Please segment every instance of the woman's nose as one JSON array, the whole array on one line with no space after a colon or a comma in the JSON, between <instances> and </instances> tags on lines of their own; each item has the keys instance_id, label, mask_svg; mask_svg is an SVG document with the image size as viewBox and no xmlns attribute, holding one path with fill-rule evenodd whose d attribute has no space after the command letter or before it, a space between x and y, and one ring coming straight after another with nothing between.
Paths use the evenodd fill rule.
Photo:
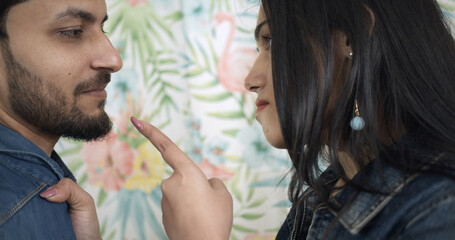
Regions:
<instances>
[{"instance_id":1,"label":"woman's nose","mask_svg":"<svg viewBox=\"0 0 455 240\"><path fill-rule=\"evenodd\" d=\"M256 60L252 68L246 78L244 84L245 89L252 92L257 92L262 88L264 87L266 80L266 76L268 69L267 70L267 65L263 63L263 61L260 55Z\"/></svg>"}]
</instances>

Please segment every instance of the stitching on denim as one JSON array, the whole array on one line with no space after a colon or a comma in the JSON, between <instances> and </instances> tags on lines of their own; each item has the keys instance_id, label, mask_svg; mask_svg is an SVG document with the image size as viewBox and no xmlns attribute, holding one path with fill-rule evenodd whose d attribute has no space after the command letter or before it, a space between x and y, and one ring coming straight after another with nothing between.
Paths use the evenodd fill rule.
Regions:
<instances>
[{"instance_id":1,"label":"stitching on denim","mask_svg":"<svg viewBox=\"0 0 455 240\"><path fill-rule=\"evenodd\" d=\"M322 212L320 221L317 221L316 225L315 223L318 216L318 211L328 210L327 209L329 208L325 205L318 205L313 212L311 223L308 229L308 234L307 239L310 235L310 233L319 233L323 230L321 227L321 226L325 220L326 216L324 216L324 212Z\"/></svg>"},{"instance_id":2,"label":"stitching on denim","mask_svg":"<svg viewBox=\"0 0 455 240\"><path fill-rule=\"evenodd\" d=\"M42 181L42 179L37 178L34 176L26 172L21 171L21 169L19 169L3 161L0 161L0 164L2 164L11 169L29 177L32 178L37 181Z\"/></svg>"},{"instance_id":3,"label":"stitching on denim","mask_svg":"<svg viewBox=\"0 0 455 240\"><path fill-rule=\"evenodd\" d=\"M44 158L40 155L34 153L26 152L22 152L6 150L0 150L0 153L4 153L9 154L12 156L21 157L27 159L34 159L30 157L38 158L42 160L53 170L55 174L57 174L60 179L64 177L60 173L48 160L49 159Z\"/></svg>"},{"instance_id":4,"label":"stitching on denim","mask_svg":"<svg viewBox=\"0 0 455 240\"><path fill-rule=\"evenodd\" d=\"M14 206L10 209L10 211L0 218L0 226L2 225L10 218L19 210L34 196L39 192L45 188L50 183L43 182L33 191L31 192L27 195L20 201Z\"/></svg>"},{"instance_id":5,"label":"stitching on denim","mask_svg":"<svg viewBox=\"0 0 455 240\"><path fill-rule=\"evenodd\" d=\"M379 206L384 205L394 197L404 186L408 184L415 179L421 174L419 173L415 174L413 174L413 175L406 179L401 183L399 183L402 179L401 177L396 179L393 183L389 185L389 188L387 188L386 192L390 192L392 193L388 196L384 198L385 197L379 197L375 202L370 210L361 215L358 219L361 219L366 215L376 212L376 208ZM439 155L434 158L431 162L435 162L439 160L444 154L445 153L440 153Z\"/></svg>"},{"instance_id":6,"label":"stitching on denim","mask_svg":"<svg viewBox=\"0 0 455 240\"><path fill-rule=\"evenodd\" d=\"M386 189L386 192L391 192L389 191L393 190L390 195L386 197L380 196L374 200L374 202L368 211L366 211L357 218L357 219L361 219L365 218L365 216L370 214L374 212L378 206L384 205L385 201L387 203L388 201L408 183L414 179L418 175L413 175L401 183L398 183L401 181L401 177L390 184L389 188ZM349 214L345 215L349 217ZM353 225L357 224L355 223L355 221Z\"/></svg>"},{"instance_id":7,"label":"stitching on denim","mask_svg":"<svg viewBox=\"0 0 455 240\"><path fill-rule=\"evenodd\" d=\"M455 196L455 192L454 191L450 191L452 192L449 192L445 195L437 199L436 200L426 204L415 210L415 211L417 214L410 218L412 219L406 223L403 224L397 231L392 238L393 239L397 239L399 235L400 234L401 234L403 230L407 228L408 226L413 224L414 220L419 217L424 209L426 210L435 206L444 201L449 200L449 201Z\"/></svg>"},{"instance_id":8,"label":"stitching on denim","mask_svg":"<svg viewBox=\"0 0 455 240\"><path fill-rule=\"evenodd\" d=\"M382 196L377 198L370 209L357 218L358 220L352 224L348 224L340 218L340 222L353 234L356 234L373 218L392 200L392 198L408 184L415 179L421 174L418 173L411 176L397 186L395 186L398 182L402 180L402 178L397 178L389 187L387 191L394 190L389 196L385 197ZM445 153L443 152L436 156L430 163L437 162ZM351 217L346 214L345 216ZM424 167L422 170L426 169Z\"/></svg>"},{"instance_id":9,"label":"stitching on denim","mask_svg":"<svg viewBox=\"0 0 455 240\"><path fill-rule=\"evenodd\" d=\"M385 197L380 197L373 203L372 207L371 207L360 216L356 219L359 219L352 224L348 224L344 221L341 221L344 219L340 219L340 221L353 235L358 234L363 227L383 209L392 199L399 191L411 181L417 177L417 174L416 174L407 179L407 180L398 186L397 187L389 196ZM344 215L348 217L348 214ZM396 182L395 180L394 185Z\"/></svg>"}]
</instances>

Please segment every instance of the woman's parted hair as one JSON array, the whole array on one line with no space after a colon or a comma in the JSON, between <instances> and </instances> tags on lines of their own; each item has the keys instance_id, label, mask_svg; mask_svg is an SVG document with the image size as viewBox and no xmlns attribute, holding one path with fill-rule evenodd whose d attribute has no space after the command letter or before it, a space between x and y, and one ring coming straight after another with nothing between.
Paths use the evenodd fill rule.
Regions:
<instances>
[{"instance_id":1,"label":"woman's parted hair","mask_svg":"<svg viewBox=\"0 0 455 240\"><path fill-rule=\"evenodd\" d=\"M338 152L340 148L350 156L358 167L364 167L371 157L387 151L387 147L381 140L380 133L386 131L386 135L395 141L395 131L416 132L427 138L427 145L443 151L454 152L455 140L455 48L455 41L436 1L432 0L285 0L262 0L273 40L272 51L272 66L275 96L282 132L295 170L290 184L289 197L293 203L301 197L303 185L308 185L316 190L325 199L333 189L318 179L320 154L325 145L330 146L326 157L339 177L348 180L339 162ZM335 29L345 33L353 52L351 68L345 77L342 91L331 119L324 119L332 84L335 64L332 33ZM348 125L354 114L356 99L362 116L367 124L362 131L353 131ZM406 173L418 171L421 166L404 158L397 158L392 163ZM322 127L329 121L329 131L326 140L321 139Z\"/></svg>"}]
</instances>

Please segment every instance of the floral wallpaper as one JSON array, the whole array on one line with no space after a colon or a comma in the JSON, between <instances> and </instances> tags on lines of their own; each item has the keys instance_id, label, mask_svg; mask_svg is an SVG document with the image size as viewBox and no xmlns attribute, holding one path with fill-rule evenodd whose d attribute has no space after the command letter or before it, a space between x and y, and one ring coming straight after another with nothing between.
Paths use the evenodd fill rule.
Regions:
<instances>
[{"instance_id":1,"label":"floral wallpaper","mask_svg":"<svg viewBox=\"0 0 455 240\"><path fill-rule=\"evenodd\" d=\"M160 181L170 175L171 170L162 159L158 151L136 131L129 121L131 115L152 123L163 131L193 159L209 178L216 177L223 179L234 198L234 223L230 239L259 240L274 239L290 205L286 196L287 174L291 166L286 152L272 148L264 138L261 128L255 120L255 96L243 89L243 82L257 55L255 50L254 31L259 4L257 0L107 0L109 17L105 30L125 61L121 71L112 75L112 81L108 87L109 98L106 109L115 124L113 130L104 141L87 143L63 140L58 143L57 150L78 179L78 183L94 197L97 205L103 240L118 239L126 240L141 239L167 239L161 221L160 203L161 199ZM455 10L455 0L440 1L447 16L452 17Z\"/></svg>"}]
</instances>

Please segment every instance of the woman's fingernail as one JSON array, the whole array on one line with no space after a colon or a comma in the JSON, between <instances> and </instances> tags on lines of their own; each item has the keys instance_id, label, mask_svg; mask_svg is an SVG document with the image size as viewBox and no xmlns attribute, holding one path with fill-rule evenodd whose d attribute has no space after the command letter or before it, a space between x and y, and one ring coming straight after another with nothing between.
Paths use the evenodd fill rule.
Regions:
<instances>
[{"instance_id":1,"label":"woman's fingernail","mask_svg":"<svg viewBox=\"0 0 455 240\"><path fill-rule=\"evenodd\" d=\"M143 124L137 119L135 117L131 117L131 120L133 124L138 130L142 130L143 128Z\"/></svg>"},{"instance_id":2,"label":"woman's fingernail","mask_svg":"<svg viewBox=\"0 0 455 240\"><path fill-rule=\"evenodd\" d=\"M40 194L41 197L45 198L49 198L56 195L58 193L57 189L56 189L52 187L48 189Z\"/></svg>"}]
</instances>

